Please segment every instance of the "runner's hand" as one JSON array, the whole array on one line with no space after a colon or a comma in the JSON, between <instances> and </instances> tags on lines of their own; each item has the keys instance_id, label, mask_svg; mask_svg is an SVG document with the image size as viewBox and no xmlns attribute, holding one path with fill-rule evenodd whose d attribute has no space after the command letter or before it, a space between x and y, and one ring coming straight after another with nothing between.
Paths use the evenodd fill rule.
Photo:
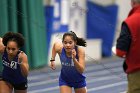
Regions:
<instances>
[{"instance_id":1,"label":"runner's hand","mask_svg":"<svg viewBox=\"0 0 140 93\"><path fill-rule=\"evenodd\" d=\"M72 51L72 58L73 60L76 56L76 52L74 48Z\"/></svg>"},{"instance_id":2,"label":"runner's hand","mask_svg":"<svg viewBox=\"0 0 140 93\"><path fill-rule=\"evenodd\" d=\"M56 68L55 63L56 62L52 61L50 63L50 68L53 70L57 69Z\"/></svg>"}]
</instances>

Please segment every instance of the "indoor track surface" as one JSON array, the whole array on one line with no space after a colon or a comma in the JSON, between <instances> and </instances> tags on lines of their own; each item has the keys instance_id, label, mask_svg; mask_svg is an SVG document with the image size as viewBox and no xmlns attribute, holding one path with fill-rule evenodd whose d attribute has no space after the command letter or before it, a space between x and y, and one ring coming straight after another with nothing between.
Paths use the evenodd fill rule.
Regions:
<instances>
[{"instance_id":1,"label":"indoor track surface","mask_svg":"<svg viewBox=\"0 0 140 93\"><path fill-rule=\"evenodd\" d=\"M87 62L86 67L85 73L86 77L87 85L87 93L125 93L125 92L127 89L127 82L126 75L123 71L122 67L123 61L122 59L115 59L112 58L108 59L103 59L99 61L95 61ZM52 70L48 67L45 67L45 68L33 71L31 71L29 76L28 79L29 83L28 84L28 93L59 93L58 78L59 78L60 70L61 67L57 65L56 70Z\"/></svg>"}]
</instances>

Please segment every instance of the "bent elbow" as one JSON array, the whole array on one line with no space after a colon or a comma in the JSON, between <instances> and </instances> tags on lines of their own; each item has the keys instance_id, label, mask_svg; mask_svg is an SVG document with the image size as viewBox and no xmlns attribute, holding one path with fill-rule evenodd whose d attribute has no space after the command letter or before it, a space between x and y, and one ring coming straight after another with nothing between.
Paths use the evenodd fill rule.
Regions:
<instances>
[{"instance_id":1,"label":"bent elbow","mask_svg":"<svg viewBox=\"0 0 140 93\"><path fill-rule=\"evenodd\" d=\"M123 58L125 57L127 52L125 51L119 50L121 49L116 49L116 55L120 57L124 57Z\"/></svg>"}]
</instances>

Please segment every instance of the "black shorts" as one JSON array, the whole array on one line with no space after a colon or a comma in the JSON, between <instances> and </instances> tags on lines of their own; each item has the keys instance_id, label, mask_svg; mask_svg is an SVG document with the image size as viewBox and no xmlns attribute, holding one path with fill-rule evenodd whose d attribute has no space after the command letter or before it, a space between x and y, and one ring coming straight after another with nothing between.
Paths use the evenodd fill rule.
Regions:
<instances>
[{"instance_id":1,"label":"black shorts","mask_svg":"<svg viewBox=\"0 0 140 93\"><path fill-rule=\"evenodd\" d=\"M2 79L2 80L7 82L11 84L15 90L25 90L29 87L28 86L27 82L22 83L18 84L14 84L8 80L4 79Z\"/></svg>"},{"instance_id":2,"label":"black shorts","mask_svg":"<svg viewBox=\"0 0 140 93\"><path fill-rule=\"evenodd\" d=\"M2 80L2 77L0 73L0 80Z\"/></svg>"},{"instance_id":3,"label":"black shorts","mask_svg":"<svg viewBox=\"0 0 140 93\"><path fill-rule=\"evenodd\" d=\"M25 83L17 84L13 84L14 89L17 90L26 90L28 87L27 82L23 82Z\"/></svg>"}]
</instances>

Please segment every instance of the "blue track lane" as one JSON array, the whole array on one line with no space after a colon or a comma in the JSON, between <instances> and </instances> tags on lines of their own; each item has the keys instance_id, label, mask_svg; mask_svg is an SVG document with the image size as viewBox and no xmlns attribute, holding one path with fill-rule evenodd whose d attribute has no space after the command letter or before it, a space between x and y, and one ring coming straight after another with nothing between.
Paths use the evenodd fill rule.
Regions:
<instances>
[{"instance_id":1,"label":"blue track lane","mask_svg":"<svg viewBox=\"0 0 140 93\"><path fill-rule=\"evenodd\" d=\"M103 59L103 60L96 62L87 62L86 67L85 76L86 74L87 87L88 93L123 93L127 88L127 82L126 75L123 71L122 68L122 64L123 60L121 59ZM29 84L28 93L59 93L58 79L61 67L58 66L56 70L52 71L49 67L45 67L45 68L33 71L31 71L29 77L28 76Z\"/></svg>"}]
</instances>

